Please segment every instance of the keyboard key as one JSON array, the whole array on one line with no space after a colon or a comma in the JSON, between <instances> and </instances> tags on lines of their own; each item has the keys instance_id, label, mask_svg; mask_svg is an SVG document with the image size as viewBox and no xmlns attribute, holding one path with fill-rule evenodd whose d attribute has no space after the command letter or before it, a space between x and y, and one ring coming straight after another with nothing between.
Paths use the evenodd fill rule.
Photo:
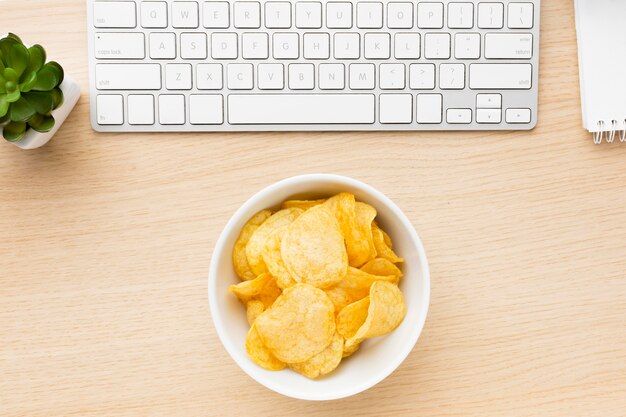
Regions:
<instances>
[{"instance_id":1,"label":"keyboard key","mask_svg":"<svg viewBox=\"0 0 626 417\"><path fill-rule=\"evenodd\" d=\"M357 3L357 28L382 28L383 24L383 4L378 2L363 2L361 1Z\"/></svg>"},{"instance_id":2,"label":"keyboard key","mask_svg":"<svg viewBox=\"0 0 626 417\"><path fill-rule=\"evenodd\" d=\"M223 81L222 64L198 64L196 67L196 87L200 90L218 90L223 88Z\"/></svg>"},{"instance_id":3,"label":"keyboard key","mask_svg":"<svg viewBox=\"0 0 626 417\"><path fill-rule=\"evenodd\" d=\"M405 69L404 64L380 64L379 69L379 88L386 90L397 90L405 88Z\"/></svg>"},{"instance_id":4,"label":"keyboard key","mask_svg":"<svg viewBox=\"0 0 626 417\"><path fill-rule=\"evenodd\" d=\"M180 49L181 58L186 59L207 59L207 35L204 33L184 33L180 35Z\"/></svg>"},{"instance_id":5,"label":"keyboard key","mask_svg":"<svg viewBox=\"0 0 626 417\"><path fill-rule=\"evenodd\" d=\"M172 4L172 26L175 28L198 28L199 24L199 18L198 3L190 1L174 1Z\"/></svg>"},{"instance_id":6,"label":"keyboard key","mask_svg":"<svg viewBox=\"0 0 626 417\"><path fill-rule=\"evenodd\" d=\"M424 44L424 55L426 59L449 59L451 55L451 38L450 34L446 33L427 33L424 37L425 39Z\"/></svg>"},{"instance_id":7,"label":"keyboard key","mask_svg":"<svg viewBox=\"0 0 626 417\"><path fill-rule=\"evenodd\" d=\"M227 72L227 84L229 89L234 90L249 90L253 88L253 64L240 63L242 64L229 64Z\"/></svg>"},{"instance_id":8,"label":"keyboard key","mask_svg":"<svg viewBox=\"0 0 626 417\"><path fill-rule=\"evenodd\" d=\"M485 58L490 59L531 59L533 54L533 34L511 33L489 33L485 35Z\"/></svg>"},{"instance_id":9,"label":"keyboard key","mask_svg":"<svg viewBox=\"0 0 626 417\"><path fill-rule=\"evenodd\" d=\"M244 59L267 59L269 56L269 38L267 33L244 33L242 36L242 55Z\"/></svg>"},{"instance_id":10,"label":"keyboard key","mask_svg":"<svg viewBox=\"0 0 626 417\"><path fill-rule=\"evenodd\" d=\"M478 27L482 29L499 29L503 28L504 24L504 5L501 3L483 3L478 3Z\"/></svg>"},{"instance_id":11,"label":"keyboard key","mask_svg":"<svg viewBox=\"0 0 626 417\"><path fill-rule=\"evenodd\" d=\"M409 88L416 90L431 90L435 88L435 64L411 64L409 68Z\"/></svg>"},{"instance_id":12,"label":"keyboard key","mask_svg":"<svg viewBox=\"0 0 626 417\"><path fill-rule=\"evenodd\" d=\"M334 37L334 57L337 59L358 59L360 56L360 35L357 33L336 33Z\"/></svg>"},{"instance_id":13,"label":"keyboard key","mask_svg":"<svg viewBox=\"0 0 626 417\"><path fill-rule=\"evenodd\" d=\"M259 2L234 2L234 24L236 28L259 28L261 24L261 7Z\"/></svg>"},{"instance_id":14,"label":"keyboard key","mask_svg":"<svg viewBox=\"0 0 626 417\"><path fill-rule=\"evenodd\" d=\"M469 85L471 89L493 89L516 90L526 90L532 87L532 64L470 64L470 70Z\"/></svg>"},{"instance_id":15,"label":"keyboard key","mask_svg":"<svg viewBox=\"0 0 626 417\"><path fill-rule=\"evenodd\" d=\"M127 100L128 106L128 123L131 125L153 125L155 122L154 110L155 111L154 95L129 95Z\"/></svg>"},{"instance_id":16,"label":"keyboard key","mask_svg":"<svg viewBox=\"0 0 626 417\"><path fill-rule=\"evenodd\" d=\"M282 90L284 87L284 69L283 64L258 64L258 74L257 81L259 89L266 90Z\"/></svg>"},{"instance_id":17,"label":"keyboard key","mask_svg":"<svg viewBox=\"0 0 626 417\"><path fill-rule=\"evenodd\" d=\"M476 114L476 122L482 124L497 124L501 123L501 117L502 111L499 109L477 109Z\"/></svg>"},{"instance_id":18,"label":"keyboard key","mask_svg":"<svg viewBox=\"0 0 626 417\"><path fill-rule=\"evenodd\" d=\"M531 29L534 25L534 7L533 3L509 3L508 8L508 28L515 29Z\"/></svg>"},{"instance_id":19,"label":"keyboard key","mask_svg":"<svg viewBox=\"0 0 626 417\"><path fill-rule=\"evenodd\" d=\"M481 108L500 109L502 106L502 98L501 94L478 94L476 100L476 108Z\"/></svg>"},{"instance_id":20,"label":"keyboard key","mask_svg":"<svg viewBox=\"0 0 626 417\"><path fill-rule=\"evenodd\" d=\"M167 19L167 3L163 1L143 1L141 4L141 26L144 28L166 28L168 24Z\"/></svg>"},{"instance_id":21,"label":"keyboard key","mask_svg":"<svg viewBox=\"0 0 626 417\"><path fill-rule=\"evenodd\" d=\"M465 88L465 64L440 64L440 89L444 90L455 89L460 90Z\"/></svg>"},{"instance_id":22,"label":"keyboard key","mask_svg":"<svg viewBox=\"0 0 626 417\"><path fill-rule=\"evenodd\" d=\"M416 101L416 119L417 123L426 124L438 124L442 123L443 103L442 105L443 98L441 94L417 94Z\"/></svg>"},{"instance_id":23,"label":"keyboard key","mask_svg":"<svg viewBox=\"0 0 626 417\"><path fill-rule=\"evenodd\" d=\"M314 80L315 76L313 64L289 64L289 75L288 84L290 89L295 90L312 90L315 85Z\"/></svg>"},{"instance_id":24,"label":"keyboard key","mask_svg":"<svg viewBox=\"0 0 626 417\"><path fill-rule=\"evenodd\" d=\"M228 2L218 2L212 1L203 3L203 26L206 28L223 28L221 29L229 28L230 23L229 4Z\"/></svg>"},{"instance_id":25,"label":"keyboard key","mask_svg":"<svg viewBox=\"0 0 626 417\"><path fill-rule=\"evenodd\" d=\"M155 59L172 59L176 58L176 35L173 33L151 33L149 37L150 58Z\"/></svg>"},{"instance_id":26,"label":"keyboard key","mask_svg":"<svg viewBox=\"0 0 626 417\"><path fill-rule=\"evenodd\" d=\"M411 94L381 94L379 98L379 122L385 124L407 124L412 122L412 115L413 111L412 102L413 98Z\"/></svg>"},{"instance_id":27,"label":"keyboard key","mask_svg":"<svg viewBox=\"0 0 626 417\"><path fill-rule=\"evenodd\" d=\"M238 54L237 43L237 34L233 33L212 33L211 38L211 54L212 58L217 59L236 59Z\"/></svg>"},{"instance_id":28,"label":"keyboard key","mask_svg":"<svg viewBox=\"0 0 626 417\"><path fill-rule=\"evenodd\" d=\"M98 1L93 3L93 20L95 28L132 28L136 27L136 7L135 2L122 1L116 2L106 2Z\"/></svg>"},{"instance_id":29,"label":"keyboard key","mask_svg":"<svg viewBox=\"0 0 626 417\"><path fill-rule=\"evenodd\" d=\"M233 94L228 97L228 122L235 125L248 124L373 124L375 117L375 96L371 94L298 94L280 95L276 94L268 95L245 95Z\"/></svg>"},{"instance_id":30,"label":"keyboard key","mask_svg":"<svg viewBox=\"0 0 626 417\"><path fill-rule=\"evenodd\" d=\"M291 27L291 3L286 1L282 2L265 2L265 26L268 28L279 28L283 29Z\"/></svg>"},{"instance_id":31,"label":"keyboard key","mask_svg":"<svg viewBox=\"0 0 626 417\"><path fill-rule=\"evenodd\" d=\"M296 33L275 33L273 36L273 57L276 59L297 59L299 56L299 35Z\"/></svg>"},{"instance_id":32,"label":"keyboard key","mask_svg":"<svg viewBox=\"0 0 626 417\"><path fill-rule=\"evenodd\" d=\"M481 38L480 34L476 33L457 33L455 36L455 58L460 59L476 59L480 58L481 50Z\"/></svg>"},{"instance_id":33,"label":"keyboard key","mask_svg":"<svg viewBox=\"0 0 626 417\"><path fill-rule=\"evenodd\" d=\"M166 88L169 90L188 90L192 88L192 70L190 64L166 64L165 74Z\"/></svg>"},{"instance_id":34,"label":"keyboard key","mask_svg":"<svg viewBox=\"0 0 626 417\"><path fill-rule=\"evenodd\" d=\"M159 95L159 123L163 125L181 125L185 123L185 95Z\"/></svg>"},{"instance_id":35,"label":"keyboard key","mask_svg":"<svg viewBox=\"0 0 626 417\"><path fill-rule=\"evenodd\" d=\"M97 120L99 125L122 125L124 122L124 118L123 95L98 95L96 101Z\"/></svg>"},{"instance_id":36,"label":"keyboard key","mask_svg":"<svg viewBox=\"0 0 626 417\"><path fill-rule=\"evenodd\" d=\"M193 94L189 96L189 123L196 125L212 125L223 124L224 119L223 108L223 97L220 95L203 95Z\"/></svg>"},{"instance_id":37,"label":"keyboard key","mask_svg":"<svg viewBox=\"0 0 626 417\"><path fill-rule=\"evenodd\" d=\"M400 59L416 59L420 58L421 51L420 46L420 33L397 33L394 40L395 44L394 49L395 54L395 58Z\"/></svg>"},{"instance_id":38,"label":"keyboard key","mask_svg":"<svg viewBox=\"0 0 626 417\"><path fill-rule=\"evenodd\" d=\"M319 64L319 88L323 90L341 90L345 88L345 68L343 64Z\"/></svg>"},{"instance_id":39,"label":"keyboard key","mask_svg":"<svg viewBox=\"0 0 626 417\"><path fill-rule=\"evenodd\" d=\"M526 124L531 122L531 110L527 108L510 108L506 110L506 122L512 124Z\"/></svg>"},{"instance_id":40,"label":"keyboard key","mask_svg":"<svg viewBox=\"0 0 626 417\"><path fill-rule=\"evenodd\" d=\"M350 64L349 69L350 77L350 81L349 83L350 89L357 90L375 89L375 64Z\"/></svg>"},{"instance_id":41,"label":"keyboard key","mask_svg":"<svg viewBox=\"0 0 626 417\"><path fill-rule=\"evenodd\" d=\"M446 119L448 124L470 124L472 121L472 109L467 109L462 108L458 109L447 109L447 115Z\"/></svg>"},{"instance_id":42,"label":"keyboard key","mask_svg":"<svg viewBox=\"0 0 626 417\"><path fill-rule=\"evenodd\" d=\"M419 2L417 9L417 23L419 28L426 29L438 29L443 28L444 16L444 3L428 2Z\"/></svg>"},{"instance_id":43,"label":"keyboard key","mask_svg":"<svg viewBox=\"0 0 626 417\"><path fill-rule=\"evenodd\" d=\"M296 27L301 28L321 28L322 24L322 4L318 2L296 2Z\"/></svg>"},{"instance_id":44,"label":"keyboard key","mask_svg":"<svg viewBox=\"0 0 626 417\"><path fill-rule=\"evenodd\" d=\"M466 3L449 3L448 8L448 27L455 29L469 29L473 27L474 23L474 4L465 2Z\"/></svg>"},{"instance_id":45,"label":"keyboard key","mask_svg":"<svg viewBox=\"0 0 626 417\"><path fill-rule=\"evenodd\" d=\"M95 74L96 88L100 90L156 90L161 88L161 66L158 64L97 64L95 68Z\"/></svg>"},{"instance_id":46,"label":"keyboard key","mask_svg":"<svg viewBox=\"0 0 626 417\"><path fill-rule=\"evenodd\" d=\"M95 55L97 59L141 59L145 58L145 41L143 33L97 33L95 37Z\"/></svg>"},{"instance_id":47,"label":"keyboard key","mask_svg":"<svg viewBox=\"0 0 626 417\"><path fill-rule=\"evenodd\" d=\"M406 2L391 2L387 4L387 27L397 29L409 29L413 27L413 4Z\"/></svg>"},{"instance_id":48,"label":"keyboard key","mask_svg":"<svg viewBox=\"0 0 626 417\"><path fill-rule=\"evenodd\" d=\"M370 59L390 59L390 34L386 33L368 33L364 35L364 54L365 58Z\"/></svg>"},{"instance_id":49,"label":"keyboard key","mask_svg":"<svg viewBox=\"0 0 626 417\"><path fill-rule=\"evenodd\" d=\"M326 25L328 28L339 29L346 29L351 28L353 24L352 19L352 3L346 2L328 2L326 5Z\"/></svg>"},{"instance_id":50,"label":"keyboard key","mask_svg":"<svg viewBox=\"0 0 626 417\"><path fill-rule=\"evenodd\" d=\"M329 34L325 33L306 33L303 37L304 58L309 59L329 59L330 55L330 38Z\"/></svg>"}]
</instances>

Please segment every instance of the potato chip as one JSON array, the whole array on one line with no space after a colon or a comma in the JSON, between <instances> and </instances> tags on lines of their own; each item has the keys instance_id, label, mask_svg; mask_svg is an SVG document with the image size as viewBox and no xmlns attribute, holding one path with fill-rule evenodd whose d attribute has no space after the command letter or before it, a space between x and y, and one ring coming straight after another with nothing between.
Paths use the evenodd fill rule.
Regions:
<instances>
[{"instance_id":1,"label":"potato chip","mask_svg":"<svg viewBox=\"0 0 626 417\"><path fill-rule=\"evenodd\" d=\"M383 235L383 240L386 245L391 249L393 249L393 243L390 237L384 230L379 227Z\"/></svg>"},{"instance_id":2,"label":"potato chip","mask_svg":"<svg viewBox=\"0 0 626 417\"><path fill-rule=\"evenodd\" d=\"M324 205L318 205L308 210L289 225L282 239L281 252L285 266L293 278L298 282L310 284L320 288L326 288L338 282L344 278L348 265L348 260L343 238L337 221L329 209Z\"/></svg>"},{"instance_id":3,"label":"potato chip","mask_svg":"<svg viewBox=\"0 0 626 417\"><path fill-rule=\"evenodd\" d=\"M264 344L276 358L287 363L296 363L303 362L324 350L331 342L336 330L334 311L334 306L323 291L308 284L297 284L286 289L270 309L261 314L254 323Z\"/></svg>"},{"instance_id":4,"label":"potato chip","mask_svg":"<svg viewBox=\"0 0 626 417\"><path fill-rule=\"evenodd\" d=\"M343 308L338 315L336 324L338 333L347 340L353 337L366 320L370 303L370 298L368 296Z\"/></svg>"},{"instance_id":5,"label":"potato chip","mask_svg":"<svg viewBox=\"0 0 626 417\"><path fill-rule=\"evenodd\" d=\"M357 220L356 213L356 202L353 194L345 193L341 193L329 199L325 203L333 213L337 219L343 236L344 237L350 266L359 267L371 259L372 252L369 238L371 235L371 230L370 225L366 228L360 226Z\"/></svg>"},{"instance_id":6,"label":"potato chip","mask_svg":"<svg viewBox=\"0 0 626 417\"><path fill-rule=\"evenodd\" d=\"M368 296L372 284L376 281L384 281L396 284L398 283L398 277L394 275L374 275L352 267L349 267L345 278L337 284L324 290L334 304L336 313L338 313L346 306Z\"/></svg>"},{"instance_id":7,"label":"potato chip","mask_svg":"<svg viewBox=\"0 0 626 417\"><path fill-rule=\"evenodd\" d=\"M289 364L289 367L301 374L309 378L314 379L318 378L331 372L338 366L343 356L344 339L337 333L335 333L329 346L319 353L310 358L305 362Z\"/></svg>"},{"instance_id":8,"label":"potato chip","mask_svg":"<svg viewBox=\"0 0 626 417\"><path fill-rule=\"evenodd\" d=\"M257 317L265 310L265 306L263 302L259 300L251 300L246 303L246 314L247 320L250 326L252 326Z\"/></svg>"},{"instance_id":9,"label":"potato chip","mask_svg":"<svg viewBox=\"0 0 626 417\"><path fill-rule=\"evenodd\" d=\"M356 202L355 207L355 212L359 229L361 230L361 234L366 241L369 248L369 252L368 260L375 259L377 256L376 248L374 243L372 231L372 223L377 214L376 209L368 204L360 202Z\"/></svg>"},{"instance_id":10,"label":"potato chip","mask_svg":"<svg viewBox=\"0 0 626 417\"><path fill-rule=\"evenodd\" d=\"M284 202L281 206L282 209L291 208L298 208L306 211L307 210L317 205L323 204L327 199L319 199L317 200L289 200Z\"/></svg>"},{"instance_id":11,"label":"potato chip","mask_svg":"<svg viewBox=\"0 0 626 417\"><path fill-rule=\"evenodd\" d=\"M262 254L265 263L269 271L276 279L277 285L283 290L295 284L296 283L289 272L286 268L283 261L281 251L281 246L282 238L286 230L287 226L282 227L273 231L267 238Z\"/></svg>"},{"instance_id":12,"label":"potato chip","mask_svg":"<svg viewBox=\"0 0 626 417\"><path fill-rule=\"evenodd\" d=\"M335 313L338 314L343 308L349 304L353 303L355 301L353 298L345 288L342 288L335 285L329 288L324 289L326 294L333 304L335 308Z\"/></svg>"},{"instance_id":13,"label":"potato chip","mask_svg":"<svg viewBox=\"0 0 626 417\"><path fill-rule=\"evenodd\" d=\"M378 257L384 258L394 263L404 262L403 258L398 257L391 248L385 243L385 239L384 232L378 227L376 223L372 223L372 231L374 242Z\"/></svg>"},{"instance_id":14,"label":"potato chip","mask_svg":"<svg viewBox=\"0 0 626 417\"><path fill-rule=\"evenodd\" d=\"M263 343L258 333L256 326L253 324L248 333L246 339L246 349L249 356L260 366L268 370L277 371L285 368L286 364L275 357Z\"/></svg>"},{"instance_id":15,"label":"potato chip","mask_svg":"<svg viewBox=\"0 0 626 417\"><path fill-rule=\"evenodd\" d=\"M360 348L360 344L354 344L348 348L346 348L345 343L344 341L344 349L343 353L342 358L346 358L350 356L354 353Z\"/></svg>"},{"instance_id":16,"label":"potato chip","mask_svg":"<svg viewBox=\"0 0 626 417\"><path fill-rule=\"evenodd\" d=\"M383 258L377 258L370 261L359 269L364 272L374 275L384 276L388 276L392 275L400 279L403 275L402 271L393 263L387 259Z\"/></svg>"},{"instance_id":17,"label":"potato chip","mask_svg":"<svg viewBox=\"0 0 626 417\"><path fill-rule=\"evenodd\" d=\"M365 339L385 335L396 329L400 325L406 314L406 307L403 295L401 291L397 286L387 282L377 281L372 284L370 291L370 301L366 320L363 324L357 331L355 335L346 340L345 344L347 349L351 348Z\"/></svg>"},{"instance_id":18,"label":"potato chip","mask_svg":"<svg viewBox=\"0 0 626 417\"><path fill-rule=\"evenodd\" d=\"M262 254L267 237L275 230L281 227L292 223L303 211L297 208L291 208L278 211L270 217L254 231L246 246L246 256L251 269L257 275L268 271L263 258Z\"/></svg>"},{"instance_id":19,"label":"potato chip","mask_svg":"<svg viewBox=\"0 0 626 417\"><path fill-rule=\"evenodd\" d=\"M269 308L271 306L281 293L281 289L277 286L275 278L268 273L265 273L252 280L242 282L236 285L231 285L228 289L239 298L242 303L246 304L251 300L259 300L264 304L265 308Z\"/></svg>"},{"instance_id":20,"label":"potato chip","mask_svg":"<svg viewBox=\"0 0 626 417\"><path fill-rule=\"evenodd\" d=\"M236 274L243 280L249 280L253 279L257 276L251 268L248 262L246 254L246 246L250 238L259 226L272 215L272 212L268 210L263 210L253 216L243 227L233 249L233 264Z\"/></svg>"}]
</instances>

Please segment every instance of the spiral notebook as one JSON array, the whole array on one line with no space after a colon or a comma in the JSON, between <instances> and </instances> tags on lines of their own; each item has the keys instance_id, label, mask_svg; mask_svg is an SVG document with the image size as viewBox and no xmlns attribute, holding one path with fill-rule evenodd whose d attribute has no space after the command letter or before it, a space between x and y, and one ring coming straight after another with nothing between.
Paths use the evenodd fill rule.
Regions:
<instances>
[{"instance_id":1,"label":"spiral notebook","mask_svg":"<svg viewBox=\"0 0 626 417\"><path fill-rule=\"evenodd\" d=\"M579 56L579 65L583 119L583 126L592 133L596 143L613 142L618 136L622 143L626 141L626 0L575 0L576 18Z\"/></svg>"}]
</instances>

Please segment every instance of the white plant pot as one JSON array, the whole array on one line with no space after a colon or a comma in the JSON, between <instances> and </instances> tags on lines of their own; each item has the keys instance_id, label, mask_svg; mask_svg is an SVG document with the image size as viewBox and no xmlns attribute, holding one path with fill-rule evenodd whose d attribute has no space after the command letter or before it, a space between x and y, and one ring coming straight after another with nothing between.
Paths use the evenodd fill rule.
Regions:
<instances>
[{"instance_id":1,"label":"white plant pot","mask_svg":"<svg viewBox=\"0 0 626 417\"><path fill-rule=\"evenodd\" d=\"M9 142L22 149L34 149L42 146L49 142L66 119L76 104L80 96L80 87L78 83L70 77L65 76L63 81L59 87L63 91L64 101L62 105L51 113L55 120L55 125L48 133L41 133L31 129L27 131L23 139L17 142ZM1 134L2 130L0 127L0 138L2 141Z\"/></svg>"}]
</instances>

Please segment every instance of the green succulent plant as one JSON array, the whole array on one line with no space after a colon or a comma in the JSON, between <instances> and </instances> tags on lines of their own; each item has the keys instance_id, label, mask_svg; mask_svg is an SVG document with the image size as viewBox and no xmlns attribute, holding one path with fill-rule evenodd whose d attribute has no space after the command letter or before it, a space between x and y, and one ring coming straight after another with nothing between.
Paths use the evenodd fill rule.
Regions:
<instances>
[{"instance_id":1,"label":"green succulent plant","mask_svg":"<svg viewBox=\"0 0 626 417\"><path fill-rule=\"evenodd\" d=\"M0 39L0 127L6 140L13 142L21 140L29 129L41 132L49 132L56 122L50 112L62 105L63 101L63 94L59 86L63 82L64 74L62 67L56 62L46 62L46 53L42 46L37 45L27 48L15 34L10 34L4 38Z\"/></svg>"}]
</instances>

